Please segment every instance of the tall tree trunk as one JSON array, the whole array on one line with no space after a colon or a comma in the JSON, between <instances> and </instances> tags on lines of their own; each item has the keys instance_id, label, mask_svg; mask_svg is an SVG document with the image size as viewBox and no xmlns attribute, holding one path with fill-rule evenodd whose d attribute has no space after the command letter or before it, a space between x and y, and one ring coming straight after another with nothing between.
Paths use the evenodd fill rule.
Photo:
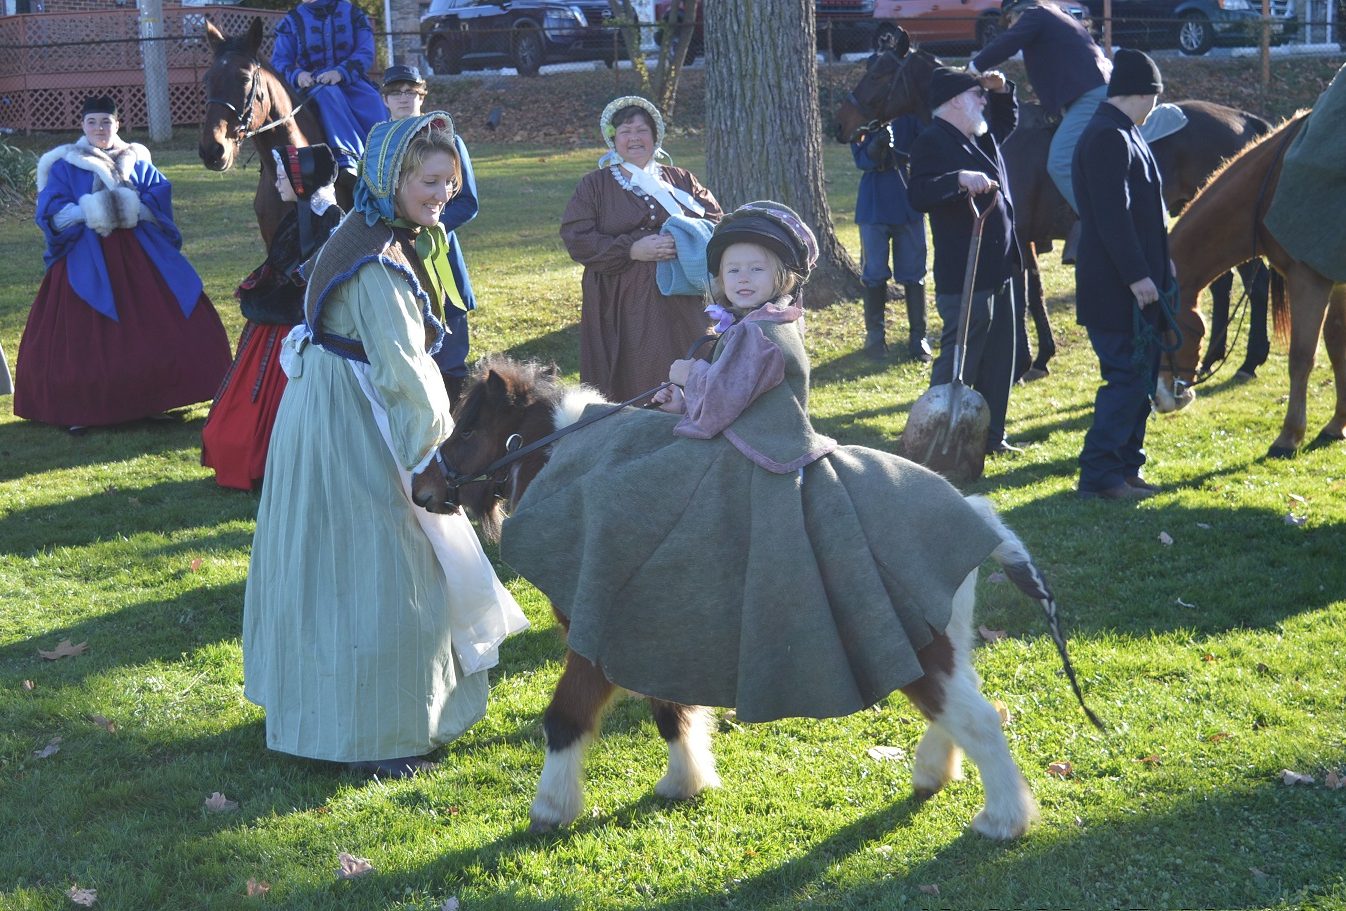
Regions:
<instances>
[{"instance_id":1,"label":"tall tree trunk","mask_svg":"<svg viewBox=\"0 0 1346 911\"><path fill-rule=\"evenodd\" d=\"M812 0L705 0L707 184L727 211L753 199L773 199L793 207L816 232L820 251L819 262L804 299L813 308L861 296L858 267L837 239L826 197L818 91L814 13Z\"/></svg>"}]
</instances>

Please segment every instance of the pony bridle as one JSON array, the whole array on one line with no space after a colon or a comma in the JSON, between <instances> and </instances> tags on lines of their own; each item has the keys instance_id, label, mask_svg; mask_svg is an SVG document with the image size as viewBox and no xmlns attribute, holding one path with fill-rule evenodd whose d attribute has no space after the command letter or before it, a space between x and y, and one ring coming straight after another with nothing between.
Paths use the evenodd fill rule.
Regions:
<instances>
[{"instance_id":1,"label":"pony bridle","mask_svg":"<svg viewBox=\"0 0 1346 911\"><path fill-rule=\"evenodd\" d=\"M855 142L863 134L875 131L881 127L884 123L870 110L868 105L862 103L853 90L847 94L845 100L857 110L861 116L869 119L857 128L850 137L850 141ZM884 54L893 54L897 61L894 71L883 97L887 97L892 94L905 68L905 62L903 58L898 56L894 48L885 49Z\"/></svg>"},{"instance_id":2,"label":"pony bridle","mask_svg":"<svg viewBox=\"0 0 1346 911\"><path fill-rule=\"evenodd\" d=\"M520 434L515 433L508 436L505 443L506 455L493 462L480 472L470 475L463 475L443 457L442 447L437 447L432 461L440 467L449 494L455 493L463 486L484 481L493 483L492 496L497 499L508 500L508 481L517 471L519 460L539 447L530 446L526 452L522 451L523 441ZM450 505L450 501L446 498L444 505Z\"/></svg>"}]
</instances>

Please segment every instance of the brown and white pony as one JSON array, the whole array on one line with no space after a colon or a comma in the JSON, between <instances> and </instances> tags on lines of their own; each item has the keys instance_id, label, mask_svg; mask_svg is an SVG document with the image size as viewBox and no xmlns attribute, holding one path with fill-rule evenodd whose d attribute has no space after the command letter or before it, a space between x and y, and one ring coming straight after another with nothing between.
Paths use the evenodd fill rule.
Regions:
<instances>
[{"instance_id":1,"label":"brown and white pony","mask_svg":"<svg viewBox=\"0 0 1346 911\"><path fill-rule=\"evenodd\" d=\"M413 481L413 497L419 505L439 511L462 509L479 520L487 536L498 539L504 512L516 503L532 480L545 469L547 449L538 449L506 467L490 470L510 450L519 450L574 422L586 405L602 401L593 390L562 388L549 370L497 357L477 367L475 382L458 409L453 433L439 450L447 467L442 473L434 464ZM926 675L902 690L929 721L914 758L913 784L917 797L926 798L960 775L964 751L981 772L987 804L973 821L973 829L990 838L1007 839L1023 834L1037 813L1035 802L1008 750L997 712L979 691L979 679L971 664L973 606L977 573L971 573L955 595L951 623L918 656ZM538 791L530 812L532 828L544 831L567 825L579 815L583 806L582 765L585 749L597 734L601 714L617 690L598 665L568 649L563 672L543 719L547 748ZM720 783L710 745L710 709L650 699L655 722L668 747L668 768L655 787L656 794L673 799L688 799ZM1079 693L1055 623L1055 603L1020 540L1001 523L986 500L968 500L995 530L1003 542L994 554L1012 580L1044 605L1074 689Z\"/></svg>"},{"instance_id":2,"label":"brown and white pony","mask_svg":"<svg viewBox=\"0 0 1346 911\"><path fill-rule=\"evenodd\" d=\"M205 27L207 41L215 59L203 78L206 100L197 152L207 170L225 171L237 164L244 142L250 139L257 154L261 173L253 202L263 242L267 247L288 206L274 189L276 173L272 150L288 145L301 147L327 141L315 107L297 101L280 75L263 62L259 54L263 36L263 21L255 16L247 33L229 38L208 21ZM353 181L348 174L340 174L336 186L337 201L344 211L351 210Z\"/></svg>"},{"instance_id":3,"label":"brown and white pony","mask_svg":"<svg viewBox=\"0 0 1346 911\"><path fill-rule=\"evenodd\" d=\"M1161 364L1160 386L1171 385L1174 379L1187 383L1194 382L1204 325L1196 301L1201 290L1226 269L1254 255L1264 256L1285 280L1285 294L1279 294L1273 284L1272 306L1277 335L1284 339L1288 334L1290 387L1286 415L1279 435L1267 452L1272 458L1292 457L1303 442L1307 427L1307 387L1321 335L1333 368L1336 396L1335 413L1314 440L1319 445L1342 440L1346 429L1346 289L1289 254L1266 229L1264 217L1279 180L1284 153L1309 114L1303 111L1229 161L1196 195L1170 233L1170 252L1178 272L1179 290L1178 319L1183 335L1183 348ZM1305 213L1305 217L1327 217L1328 213Z\"/></svg>"}]
</instances>

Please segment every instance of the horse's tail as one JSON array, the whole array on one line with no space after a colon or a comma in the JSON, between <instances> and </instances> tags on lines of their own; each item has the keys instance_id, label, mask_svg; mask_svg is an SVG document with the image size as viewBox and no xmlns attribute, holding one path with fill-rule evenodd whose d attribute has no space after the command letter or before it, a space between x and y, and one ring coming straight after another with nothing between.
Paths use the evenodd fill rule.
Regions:
<instances>
[{"instance_id":1,"label":"horse's tail","mask_svg":"<svg viewBox=\"0 0 1346 911\"><path fill-rule=\"evenodd\" d=\"M1273 268L1270 272L1269 284L1274 334L1277 340L1283 344L1288 344L1291 326L1290 309L1286 294L1284 277Z\"/></svg>"},{"instance_id":2,"label":"horse's tail","mask_svg":"<svg viewBox=\"0 0 1346 911\"><path fill-rule=\"evenodd\" d=\"M1000 543L992 555L1010 580L1026 595L1039 603L1045 614L1051 636L1061 658L1065 672L1074 693L1087 717L1099 730L1105 730L1103 723L1087 705L1068 654L1066 640L1061 630L1057 605L1054 596L1023 542L1000 518L988 500L976 496L966 498L968 503L998 535Z\"/></svg>"}]
</instances>

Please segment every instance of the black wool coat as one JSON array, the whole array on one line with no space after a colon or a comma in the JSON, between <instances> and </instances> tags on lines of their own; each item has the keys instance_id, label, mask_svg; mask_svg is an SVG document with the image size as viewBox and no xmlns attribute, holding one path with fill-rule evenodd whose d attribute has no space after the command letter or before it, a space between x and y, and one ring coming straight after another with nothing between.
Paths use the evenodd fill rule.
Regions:
<instances>
[{"instance_id":1,"label":"black wool coat","mask_svg":"<svg viewBox=\"0 0 1346 911\"><path fill-rule=\"evenodd\" d=\"M1000 185L995 211L985 220L973 289L980 291L993 290L1022 268L1022 257L1013 226L1013 203L999 146L1016 127L1018 107L1012 83L1008 83L1009 92L988 94L986 114L989 129L986 135L970 139L948 122L936 117L918 136L911 147L909 197L912 207L928 214L934 250L933 270L937 294L962 294L973 223L966 192L958 185L958 172L964 170L983 172ZM987 195L977 196L979 208L987 203Z\"/></svg>"},{"instance_id":2,"label":"black wool coat","mask_svg":"<svg viewBox=\"0 0 1346 911\"><path fill-rule=\"evenodd\" d=\"M1149 276L1161 291L1174 285L1171 271L1160 172L1152 152L1129 117L1111 104L1103 103L1087 125L1078 142L1072 164L1072 179L1080 210L1081 232L1076 265L1076 294L1077 322L1100 331L1131 333L1135 299L1129 285ZM1143 313L1152 326L1159 323L1161 308L1150 304Z\"/></svg>"}]
</instances>

